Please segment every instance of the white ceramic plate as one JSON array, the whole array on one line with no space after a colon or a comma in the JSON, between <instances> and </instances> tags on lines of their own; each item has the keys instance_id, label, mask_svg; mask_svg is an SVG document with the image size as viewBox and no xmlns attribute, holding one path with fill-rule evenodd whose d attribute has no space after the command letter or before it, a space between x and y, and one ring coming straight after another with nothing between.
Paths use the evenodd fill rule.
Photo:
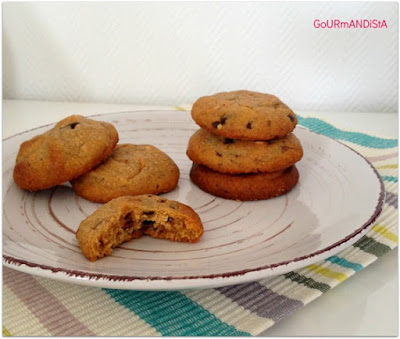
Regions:
<instances>
[{"instance_id":1,"label":"white ceramic plate","mask_svg":"<svg viewBox=\"0 0 400 339\"><path fill-rule=\"evenodd\" d=\"M197 128L188 112L168 111L143 111L98 115L93 118L113 123L119 132L121 143L152 144L170 155L180 167L181 175L177 189L163 196L189 205L197 212L203 221L205 232L200 242L196 244L179 243L145 237L123 244L110 256L94 262L88 261L81 253L74 235L81 221L101 205L84 200L75 194L69 184L38 192L32 193L20 190L13 182L12 175L15 159L20 143L53 127L45 126L10 137L3 142L3 261L6 266L32 274L79 284L111 288L153 290L215 287L246 282L292 271L328 257L351 245L365 233L381 211L384 198L384 188L378 174L368 161L348 147L334 140L299 127L294 130L304 149L304 157L297 165L300 175L299 184L287 195L264 201L242 202L221 199L201 191L189 179L190 162L185 153L189 138Z\"/></svg>"}]
</instances>

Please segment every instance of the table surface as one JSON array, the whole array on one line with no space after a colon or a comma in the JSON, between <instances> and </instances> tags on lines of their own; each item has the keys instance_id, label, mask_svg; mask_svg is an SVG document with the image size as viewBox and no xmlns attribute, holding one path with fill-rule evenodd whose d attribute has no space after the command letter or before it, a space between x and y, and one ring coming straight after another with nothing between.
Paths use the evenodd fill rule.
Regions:
<instances>
[{"instance_id":1,"label":"table surface","mask_svg":"<svg viewBox=\"0 0 400 339\"><path fill-rule=\"evenodd\" d=\"M366 268L300 310L261 334L261 336L393 336L398 335L398 252L397 247ZM72 114L89 115L143 109L147 106L119 104L56 102L16 100L4 100L2 107L2 135L3 139L25 130L56 122L65 117ZM388 138L398 138L398 113L390 113L310 112L297 112L302 117L317 117L333 124L340 129L362 132L377 136ZM155 108L165 108L165 106L151 106Z\"/></svg>"}]
</instances>

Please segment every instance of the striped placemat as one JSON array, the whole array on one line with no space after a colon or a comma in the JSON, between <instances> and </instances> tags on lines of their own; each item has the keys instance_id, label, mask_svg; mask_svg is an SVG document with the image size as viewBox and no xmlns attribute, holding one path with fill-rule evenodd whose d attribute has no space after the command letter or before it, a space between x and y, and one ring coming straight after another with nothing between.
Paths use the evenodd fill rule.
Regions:
<instances>
[{"instance_id":1,"label":"striped placemat","mask_svg":"<svg viewBox=\"0 0 400 339\"><path fill-rule=\"evenodd\" d=\"M293 272L255 282L221 288L201 290L156 292L117 290L86 287L34 276L3 267L3 336L158 336L162 335L175 336L244 336L257 335L325 293L367 266L398 245L397 217L398 196L397 192L398 170L397 153L397 139L386 139L355 132L343 131L326 122L316 118L306 118L298 116L300 125L343 142L363 155L376 167L384 182L387 194L383 211L370 231L353 245L338 254L318 263Z\"/></svg>"}]
</instances>

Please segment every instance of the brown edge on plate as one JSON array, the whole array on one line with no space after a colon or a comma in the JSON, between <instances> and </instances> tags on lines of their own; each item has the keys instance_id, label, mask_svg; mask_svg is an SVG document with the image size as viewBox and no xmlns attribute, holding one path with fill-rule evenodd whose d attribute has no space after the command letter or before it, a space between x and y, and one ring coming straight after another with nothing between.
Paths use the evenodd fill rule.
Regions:
<instances>
[{"instance_id":1,"label":"brown edge on plate","mask_svg":"<svg viewBox=\"0 0 400 339\"><path fill-rule=\"evenodd\" d=\"M192 279L203 279L226 278L244 275L248 273L261 271L267 269L275 268L290 264L290 263L308 259L328 251L345 243L366 229L375 221L382 211L385 197L385 189L384 184L379 174L371 162L354 149L337 140L316 132L310 130L301 126L297 127L334 141L348 148L362 158L372 169L380 183L381 190L379 195L378 202L372 215L362 226L346 237L335 243L325 248L307 255L278 263L267 265L252 269L231 272L219 274L193 276L171 277L146 277L124 276L101 274L94 274L80 271L57 268L45 265L36 264L25 260L12 257L3 254L3 262L10 265L18 266L25 265L29 267L50 271L54 273L62 272L71 277L88 278L91 280L104 280L120 282L131 282L137 280L151 280L164 281ZM158 112L163 110L142 110L138 111L127 111L108 113L109 115L125 113L130 113L147 111L152 112ZM37 128L19 133L2 140L3 141L24 133L37 129L53 125L49 124ZM88 117L102 116L106 114L96 114ZM164 110L166 111L179 112L175 110Z\"/></svg>"}]
</instances>

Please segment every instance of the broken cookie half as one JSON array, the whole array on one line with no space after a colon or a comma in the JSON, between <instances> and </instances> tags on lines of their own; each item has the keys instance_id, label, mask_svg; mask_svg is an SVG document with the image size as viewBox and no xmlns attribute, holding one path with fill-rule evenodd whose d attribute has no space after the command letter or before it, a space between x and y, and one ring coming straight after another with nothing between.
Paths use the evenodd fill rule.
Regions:
<instances>
[{"instance_id":1,"label":"broken cookie half","mask_svg":"<svg viewBox=\"0 0 400 339\"><path fill-rule=\"evenodd\" d=\"M188 242L193 243L199 241L203 233L203 227L200 219L196 212L188 206L178 202L154 195L141 195L137 196L124 196L112 200L102 206L80 223L79 228L76 233L76 237L83 253L89 260L94 261L103 257L111 254L113 249L122 243L145 235L149 235L155 238L164 239L180 242Z\"/></svg>"}]
</instances>

